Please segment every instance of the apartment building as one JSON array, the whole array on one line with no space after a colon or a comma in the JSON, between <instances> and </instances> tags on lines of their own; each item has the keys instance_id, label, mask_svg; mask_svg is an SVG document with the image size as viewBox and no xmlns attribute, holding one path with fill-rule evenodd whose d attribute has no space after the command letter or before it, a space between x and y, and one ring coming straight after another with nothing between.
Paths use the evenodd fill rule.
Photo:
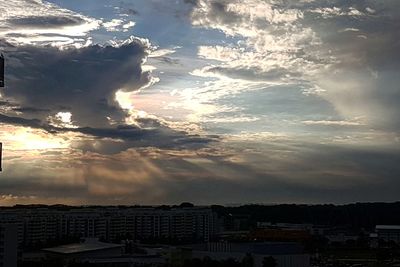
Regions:
<instances>
[{"instance_id":1,"label":"apartment building","mask_svg":"<svg viewBox=\"0 0 400 267\"><path fill-rule=\"evenodd\" d=\"M17 225L13 224L0 224L0 267L17 267L18 251L18 229Z\"/></svg>"},{"instance_id":2,"label":"apartment building","mask_svg":"<svg viewBox=\"0 0 400 267\"><path fill-rule=\"evenodd\" d=\"M10 222L16 224L17 228L19 244L23 246L31 246L37 244L43 244L52 240L61 240L67 238L97 238L111 242L123 239L130 239L140 241L208 242L216 233L216 216L210 209L193 207L194 208L173 208L169 209L147 208L108 208L104 207L94 208L73 208L65 210L54 209L50 208L39 208L7 210L7 217L4 212L0 211L0 222Z\"/></svg>"}]
</instances>

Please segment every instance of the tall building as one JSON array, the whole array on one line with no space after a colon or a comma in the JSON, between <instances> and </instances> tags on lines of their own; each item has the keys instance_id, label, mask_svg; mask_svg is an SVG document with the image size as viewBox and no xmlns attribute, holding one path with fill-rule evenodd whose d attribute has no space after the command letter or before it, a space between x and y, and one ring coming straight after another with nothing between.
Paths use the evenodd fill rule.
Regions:
<instances>
[{"instance_id":1,"label":"tall building","mask_svg":"<svg viewBox=\"0 0 400 267\"><path fill-rule=\"evenodd\" d=\"M211 210L200 208L180 208L168 210L148 209L126 211L130 217L134 217L134 224L133 235L134 239L141 240L155 239L156 240L168 239L178 241L190 241L207 242L215 233L214 222L215 216Z\"/></svg>"},{"instance_id":2,"label":"tall building","mask_svg":"<svg viewBox=\"0 0 400 267\"><path fill-rule=\"evenodd\" d=\"M16 239L19 247L23 247L22 246L24 242L24 224L21 215L22 213L19 211L0 211L0 225L14 225L17 229L17 237Z\"/></svg>"},{"instance_id":3,"label":"tall building","mask_svg":"<svg viewBox=\"0 0 400 267\"><path fill-rule=\"evenodd\" d=\"M11 224L0 224L0 267L16 267L18 258L18 229L17 225Z\"/></svg>"}]
</instances>

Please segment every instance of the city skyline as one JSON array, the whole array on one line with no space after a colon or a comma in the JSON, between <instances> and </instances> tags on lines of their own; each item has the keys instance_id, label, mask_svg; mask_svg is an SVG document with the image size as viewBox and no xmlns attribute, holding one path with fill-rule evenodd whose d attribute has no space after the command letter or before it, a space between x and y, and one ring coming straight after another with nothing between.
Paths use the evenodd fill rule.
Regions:
<instances>
[{"instance_id":1,"label":"city skyline","mask_svg":"<svg viewBox=\"0 0 400 267\"><path fill-rule=\"evenodd\" d=\"M229 1L221 0L125 0L121 1L91 0L74 1L62 0L11 0L0 4L0 51L5 57L5 87L0 89L0 140L3 144L3 170L0 174L0 206L31 203L85 205L177 204L186 201L202 205L236 203L314 203L391 202L399 200L400 175L399 72L399 49L400 4L394 0L375 1L369 0L264 0Z\"/></svg>"}]
</instances>

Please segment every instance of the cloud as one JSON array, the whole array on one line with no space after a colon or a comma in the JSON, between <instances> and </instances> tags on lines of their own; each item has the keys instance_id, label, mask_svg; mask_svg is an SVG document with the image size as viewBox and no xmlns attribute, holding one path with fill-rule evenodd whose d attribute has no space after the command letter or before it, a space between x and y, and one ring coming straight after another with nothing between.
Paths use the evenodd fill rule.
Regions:
<instances>
[{"instance_id":1,"label":"cloud","mask_svg":"<svg viewBox=\"0 0 400 267\"><path fill-rule=\"evenodd\" d=\"M125 91L135 91L148 84L151 80L150 72L142 72L141 65L147 54L147 44L138 39L133 38L130 42L118 47L94 45L78 49L72 49L60 50L56 48L48 47L20 46L16 49L9 48L10 52L6 52L10 62L7 67L8 74L11 77L6 88L2 90L3 97L18 103L22 107L39 107L43 109L51 110L51 112L42 114L42 120L48 116L63 111L72 111L72 119L79 126L85 126L100 127L109 126L111 120L120 123L124 120L127 114L119 106L115 99L115 93L121 89Z\"/></svg>"},{"instance_id":2,"label":"cloud","mask_svg":"<svg viewBox=\"0 0 400 267\"><path fill-rule=\"evenodd\" d=\"M184 0L184 3L195 5L198 5L199 1L197 0Z\"/></svg>"},{"instance_id":3,"label":"cloud","mask_svg":"<svg viewBox=\"0 0 400 267\"><path fill-rule=\"evenodd\" d=\"M67 133L71 133L82 134L79 136L64 136L64 141L68 141L72 147L85 151L89 151L106 154L114 154L128 149L134 147L157 147L167 149L197 149L218 141L217 136L201 136L171 129L166 125L161 125L158 121L149 119L142 120L138 126L128 125L122 125L106 128L80 127L73 127L63 124L59 126L55 126L37 119L26 119L18 117L11 117L0 114L0 123L8 125L14 125L26 127L33 129L43 130L50 134L57 135Z\"/></svg>"},{"instance_id":4,"label":"cloud","mask_svg":"<svg viewBox=\"0 0 400 267\"><path fill-rule=\"evenodd\" d=\"M68 26L79 25L85 22L83 18L76 16L50 16L46 17L34 16L28 16L24 17L16 18L11 18L6 21L14 26L24 28L34 28L38 29L43 28L56 28Z\"/></svg>"},{"instance_id":5,"label":"cloud","mask_svg":"<svg viewBox=\"0 0 400 267\"><path fill-rule=\"evenodd\" d=\"M396 119L400 116L395 104L400 98L400 90L394 85L399 83L398 76L394 74L399 71L398 43L396 38L399 30L399 4L393 0L380 3L373 1L345 1L341 0L329 1L322 0L312 1L261 1L257 0L239 1L219 1L203 0L193 7L191 19L194 26L219 31L226 35L225 44L204 45L198 46L198 57L212 61L206 66L195 70L190 73L212 80L204 84L204 91L213 88L216 83L215 79L226 82L230 79L234 85L233 81L259 81L258 89L263 90L273 84L278 84L297 87L307 95L315 94L332 104L335 108L338 116L349 122L358 117L364 116L366 125L371 128L390 131L400 129ZM249 91L249 87L243 86L241 92ZM218 100L210 99L214 105L218 106Z\"/></svg>"},{"instance_id":6,"label":"cloud","mask_svg":"<svg viewBox=\"0 0 400 267\"><path fill-rule=\"evenodd\" d=\"M119 32L117 31L127 32L130 28L134 27L136 23L132 21L128 21L121 19L112 19L112 20L107 22L103 22L102 25L108 32Z\"/></svg>"},{"instance_id":7,"label":"cloud","mask_svg":"<svg viewBox=\"0 0 400 267\"><path fill-rule=\"evenodd\" d=\"M183 37L176 39L168 27L151 34L156 43L168 44L154 51L147 40L136 38L125 41L114 41L107 45L93 45L89 31L103 26L101 33L108 36L116 34L105 29L123 31L134 25L125 19L100 21L37 0L20 1L28 13L16 12L1 21L0 35L12 41L13 46L0 41L7 54L7 87L1 91L0 107L1 139L9 141L5 146L5 171L0 182L0 202L5 203L27 202L120 204L145 203L153 204L191 201L202 204L236 202L316 202L393 201L398 195L399 127L398 28L400 11L398 1L300 0L248 1L186 0L187 5L170 5L161 1L150 2L150 8L141 5L140 29L146 31L148 25L154 25L153 12L163 12L156 25L170 20L166 14L179 16L179 24L187 19L186 14L190 8L192 28L185 24ZM135 109L135 105L150 109L156 101L161 112L183 120L171 122ZM166 82L153 87L153 92L146 89L157 81ZM151 74L157 67L161 80ZM208 135L203 132L221 134L217 136ZM176 42L183 47L177 51ZM19 30L12 34L12 26ZM146 66L146 58L153 58Z\"/></svg>"},{"instance_id":8,"label":"cloud","mask_svg":"<svg viewBox=\"0 0 400 267\"><path fill-rule=\"evenodd\" d=\"M208 82L202 83L204 88L196 89L197 92L211 92L202 95L201 101L209 106L214 105L213 110L218 111L214 115L225 107L220 104L225 96L234 94L238 95L253 91L262 90L276 86L295 86L306 92L314 91L315 86L308 81L307 77L312 76L331 62L321 57L317 48L320 44L320 40L311 27L304 25L300 23L304 16L303 10L293 7L286 7L279 1L265 1L251 0L249 1L199 1L198 5L193 8L191 18L193 26L222 32L226 37L223 43L219 42L215 45L210 42L206 45L198 46L198 55L201 59L209 61L208 65L191 71L191 74L203 78L210 78ZM231 105L231 110L243 110L243 107ZM208 119L203 116L204 121ZM209 111L206 115L210 115Z\"/></svg>"},{"instance_id":9,"label":"cloud","mask_svg":"<svg viewBox=\"0 0 400 267\"><path fill-rule=\"evenodd\" d=\"M89 152L55 150L54 153L42 154L39 161L36 156L26 153L17 159L7 159L0 189L0 195L8 196L12 195L16 200L9 199L10 203L16 203L27 195L33 201L54 203L58 201L85 204L144 204L177 203L189 201L201 204L225 204L230 202L241 203L257 202L262 203L292 202L303 203L342 203L358 201L396 201L399 182L397 178L400 171L396 163L399 159L398 149L393 148L381 150L374 147L367 148L324 145L318 145L282 137L265 141L261 144L256 140L249 140L244 148L233 143L195 150L144 148L131 149L114 155L105 155Z\"/></svg>"},{"instance_id":10,"label":"cloud","mask_svg":"<svg viewBox=\"0 0 400 267\"><path fill-rule=\"evenodd\" d=\"M7 62L7 87L1 90L4 114L0 114L0 122L44 130L53 134L69 132L84 134L82 140L72 140L75 146L83 149L107 153L113 153L133 147L145 146L168 147L194 147L203 146L215 140L211 137L194 135L178 130L173 130L165 123L155 117L142 118L134 117L131 109L123 109L116 99L116 92L134 92L147 87L155 82L150 71L142 71L142 65L145 61L150 50L150 43L146 40L133 37L126 41L116 43L112 46L92 45L80 48L59 49L54 47L47 47L27 45L8 46L6 52ZM68 124L60 119L60 114L68 114Z\"/></svg>"},{"instance_id":11,"label":"cloud","mask_svg":"<svg viewBox=\"0 0 400 267\"><path fill-rule=\"evenodd\" d=\"M105 22L102 24L104 28L108 31L118 31L118 29L116 29L122 25L124 21L120 19L112 19L111 21L107 22Z\"/></svg>"},{"instance_id":12,"label":"cloud","mask_svg":"<svg viewBox=\"0 0 400 267\"><path fill-rule=\"evenodd\" d=\"M16 125L44 131L56 135L70 133L65 137L75 148L106 153L115 153L133 147L147 146L166 147L200 147L216 140L212 137L190 134L184 131L171 129L166 122L156 117L137 117L132 105L124 109L116 99L116 92L135 92L148 87L159 81L144 64L148 56L154 49L147 39L132 37L127 40L112 40L109 45L93 44L89 32L102 27L107 31L128 31L136 22L120 19L115 19L105 22L79 14L41 0L23 0L0 4L0 9L6 15L1 18L0 39L2 50L6 55L7 87L1 90L0 122L4 124ZM163 56L173 53L173 50L161 50ZM63 120L62 115L68 115L68 121Z\"/></svg>"},{"instance_id":13,"label":"cloud","mask_svg":"<svg viewBox=\"0 0 400 267\"><path fill-rule=\"evenodd\" d=\"M311 74L322 65L321 59L313 48L318 46L320 41L311 28L303 26L299 23L304 17L302 10L281 8L278 4L255 0L244 2L202 1L198 8L194 8L192 16L192 25L220 30L228 36L238 37L243 40L235 44L231 43L227 46L199 46L199 56L208 59L217 60L223 63L218 67L225 70L225 75L234 78L239 72L243 72L243 76L249 75L248 80L265 75L265 81L268 82L270 73L282 72L281 79L289 77L294 73Z\"/></svg>"},{"instance_id":14,"label":"cloud","mask_svg":"<svg viewBox=\"0 0 400 267\"><path fill-rule=\"evenodd\" d=\"M303 121L304 124L308 125L312 125L329 126L361 126L363 125L362 122L358 121L347 121L329 120L324 120L320 121Z\"/></svg>"},{"instance_id":15,"label":"cloud","mask_svg":"<svg viewBox=\"0 0 400 267\"><path fill-rule=\"evenodd\" d=\"M89 32L99 28L101 21L91 18L82 15L59 7L59 6L40 0L12 0L0 3L0 12L2 15L0 19L0 38L5 38L8 42L16 45L21 44L30 44L41 45L52 44L58 46L82 46L87 42L86 38L70 38L73 37L86 37ZM68 38L69 41L60 42L56 40L61 37Z\"/></svg>"}]
</instances>

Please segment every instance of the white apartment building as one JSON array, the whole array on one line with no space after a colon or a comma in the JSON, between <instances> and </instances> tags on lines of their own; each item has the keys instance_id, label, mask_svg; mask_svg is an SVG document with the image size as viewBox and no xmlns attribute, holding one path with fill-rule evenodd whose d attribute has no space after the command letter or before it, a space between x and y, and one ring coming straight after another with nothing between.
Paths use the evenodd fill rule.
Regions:
<instances>
[{"instance_id":1,"label":"white apartment building","mask_svg":"<svg viewBox=\"0 0 400 267\"><path fill-rule=\"evenodd\" d=\"M169 209L147 208L112 208L101 207L97 208L75 208L63 210L48 208L38 208L7 210L7 212L0 211L0 222L9 222L18 225L18 237L19 243L25 246L34 245L39 243L43 244L50 240L61 240L69 237L84 238L99 238L106 241L113 241L127 238L139 241L147 241L152 240L156 241L165 240L196 242L208 242L212 236L214 236L217 230L216 223L216 216L209 208L173 208Z\"/></svg>"}]
</instances>

